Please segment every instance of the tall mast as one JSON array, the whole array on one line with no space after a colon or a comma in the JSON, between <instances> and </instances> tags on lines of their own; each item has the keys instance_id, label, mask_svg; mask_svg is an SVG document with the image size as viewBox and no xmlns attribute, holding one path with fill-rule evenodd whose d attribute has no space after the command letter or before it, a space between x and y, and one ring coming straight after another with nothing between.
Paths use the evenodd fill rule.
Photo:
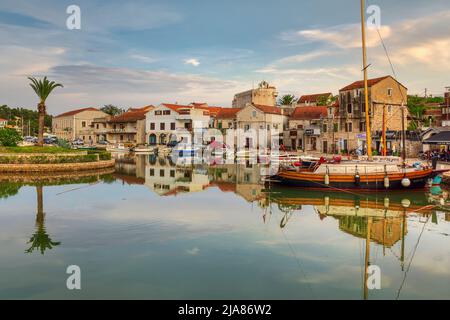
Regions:
<instances>
[{"instance_id":1,"label":"tall mast","mask_svg":"<svg viewBox=\"0 0 450 320\"><path fill-rule=\"evenodd\" d=\"M365 103L366 130L366 134L367 154L370 161L372 157L371 140L370 118L369 113L369 97L368 88L367 67L368 69L367 60L366 46L365 23L365 1L361 0L361 22L362 36L363 58L363 63L364 81Z\"/></svg>"}]
</instances>

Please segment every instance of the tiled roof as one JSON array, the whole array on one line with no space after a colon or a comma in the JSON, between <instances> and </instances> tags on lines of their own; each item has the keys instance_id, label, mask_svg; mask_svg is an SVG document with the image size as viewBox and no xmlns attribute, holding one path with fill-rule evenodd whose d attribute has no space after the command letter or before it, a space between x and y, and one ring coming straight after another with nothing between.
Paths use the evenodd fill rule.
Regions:
<instances>
[{"instance_id":1,"label":"tiled roof","mask_svg":"<svg viewBox=\"0 0 450 320\"><path fill-rule=\"evenodd\" d=\"M100 111L99 109L93 108L82 108L84 109L79 109L70 111L59 115L54 118L64 117L71 116L72 116L85 111Z\"/></svg>"},{"instance_id":2,"label":"tiled roof","mask_svg":"<svg viewBox=\"0 0 450 320\"><path fill-rule=\"evenodd\" d=\"M254 104L253 106L260 110L261 111L265 113L274 114L282 115L282 111L281 108L275 106L271 106L259 105Z\"/></svg>"},{"instance_id":3,"label":"tiled roof","mask_svg":"<svg viewBox=\"0 0 450 320\"><path fill-rule=\"evenodd\" d=\"M131 108L127 111L134 111L132 112L138 111L136 112L141 111L145 111L147 112L155 108L155 106L151 105L149 105L144 107L138 108Z\"/></svg>"},{"instance_id":4,"label":"tiled roof","mask_svg":"<svg viewBox=\"0 0 450 320\"><path fill-rule=\"evenodd\" d=\"M8 121L8 120L1 118L0 117L0 122L3 122Z\"/></svg>"},{"instance_id":5,"label":"tiled roof","mask_svg":"<svg viewBox=\"0 0 450 320\"><path fill-rule=\"evenodd\" d=\"M173 104L163 103L162 106L164 106L176 112L178 112L179 109L192 109L192 106L187 105L183 105Z\"/></svg>"},{"instance_id":6,"label":"tiled roof","mask_svg":"<svg viewBox=\"0 0 450 320\"><path fill-rule=\"evenodd\" d=\"M292 120L310 120L319 119L327 116L328 112L327 107L321 106L316 106L312 107L297 107L291 117Z\"/></svg>"},{"instance_id":7,"label":"tiled roof","mask_svg":"<svg viewBox=\"0 0 450 320\"><path fill-rule=\"evenodd\" d=\"M234 119L236 116L238 112L242 110L241 108L222 108L218 114L217 115L217 119Z\"/></svg>"},{"instance_id":8,"label":"tiled roof","mask_svg":"<svg viewBox=\"0 0 450 320\"><path fill-rule=\"evenodd\" d=\"M152 109L140 108L142 109L138 109L138 111L129 111L122 114L114 117L107 122L114 123L135 122L139 120L144 120L146 117L146 113Z\"/></svg>"},{"instance_id":9,"label":"tiled roof","mask_svg":"<svg viewBox=\"0 0 450 320\"><path fill-rule=\"evenodd\" d=\"M357 81L339 90L340 91L344 91L353 90L355 89L364 88L364 80L359 80L361 81ZM372 79L368 79L368 87L371 87L376 84L390 77L391 76L383 76L385 77L381 77Z\"/></svg>"},{"instance_id":10,"label":"tiled roof","mask_svg":"<svg viewBox=\"0 0 450 320\"><path fill-rule=\"evenodd\" d=\"M310 102L315 103L322 97L328 97L333 94L331 92L327 93L322 93L318 94L304 95L299 98L298 103L303 103Z\"/></svg>"}]
</instances>

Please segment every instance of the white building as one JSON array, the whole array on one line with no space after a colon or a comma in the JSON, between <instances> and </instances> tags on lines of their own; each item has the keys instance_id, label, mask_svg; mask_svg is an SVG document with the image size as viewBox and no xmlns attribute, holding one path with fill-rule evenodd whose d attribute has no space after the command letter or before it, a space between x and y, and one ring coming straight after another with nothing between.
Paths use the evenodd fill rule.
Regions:
<instances>
[{"instance_id":1,"label":"white building","mask_svg":"<svg viewBox=\"0 0 450 320\"><path fill-rule=\"evenodd\" d=\"M146 131L147 143L150 145L164 145L170 142L178 142L182 141L186 143L191 143L194 130L204 130L210 127L210 112L205 107L197 108L192 105L162 104L146 114Z\"/></svg>"},{"instance_id":2,"label":"white building","mask_svg":"<svg viewBox=\"0 0 450 320\"><path fill-rule=\"evenodd\" d=\"M4 128L4 126L5 128L8 122L8 120L0 118L0 129Z\"/></svg>"}]
</instances>

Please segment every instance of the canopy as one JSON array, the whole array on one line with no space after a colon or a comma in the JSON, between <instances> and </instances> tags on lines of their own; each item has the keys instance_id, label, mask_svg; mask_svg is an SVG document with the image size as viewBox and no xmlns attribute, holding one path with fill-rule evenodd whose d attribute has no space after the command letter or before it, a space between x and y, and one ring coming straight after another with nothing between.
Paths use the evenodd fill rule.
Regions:
<instances>
[{"instance_id":1,"label":"canopy","mask_svg":"<svg viewBox=\"0 0 450 320\"><path fill-rule=\"evenodd\" d=\"M423 144L432 145L450 145L450 131L445 131L440 133L439 133L423 141Z\"/></svg>"}]
</instances>

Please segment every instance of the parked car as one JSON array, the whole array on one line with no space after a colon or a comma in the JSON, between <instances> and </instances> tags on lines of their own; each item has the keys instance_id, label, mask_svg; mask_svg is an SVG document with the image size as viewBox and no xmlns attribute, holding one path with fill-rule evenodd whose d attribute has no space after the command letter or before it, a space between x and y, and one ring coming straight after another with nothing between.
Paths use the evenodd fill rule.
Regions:
<instances>
[{"instance_id":1,"label":"parked car","mask_svg":"<svg viewBox=\"0 0 450 320\"><path fill-rule=\"evenodd\" d=\"M71 143L73 144L71 145L78 146L84 145L84 141L79 139L75 140Z\"/></svg>"},{"instance_id":2,"label":"parked car","mask_svg":"<svg viewBox=\"0 0 450 320\"><path fill-rule=\"evenodd\" d=\"M98 141L97 144L100 145L108 145L108 142L105 140L101 141Z\"/></svg>"}]
</instances>

